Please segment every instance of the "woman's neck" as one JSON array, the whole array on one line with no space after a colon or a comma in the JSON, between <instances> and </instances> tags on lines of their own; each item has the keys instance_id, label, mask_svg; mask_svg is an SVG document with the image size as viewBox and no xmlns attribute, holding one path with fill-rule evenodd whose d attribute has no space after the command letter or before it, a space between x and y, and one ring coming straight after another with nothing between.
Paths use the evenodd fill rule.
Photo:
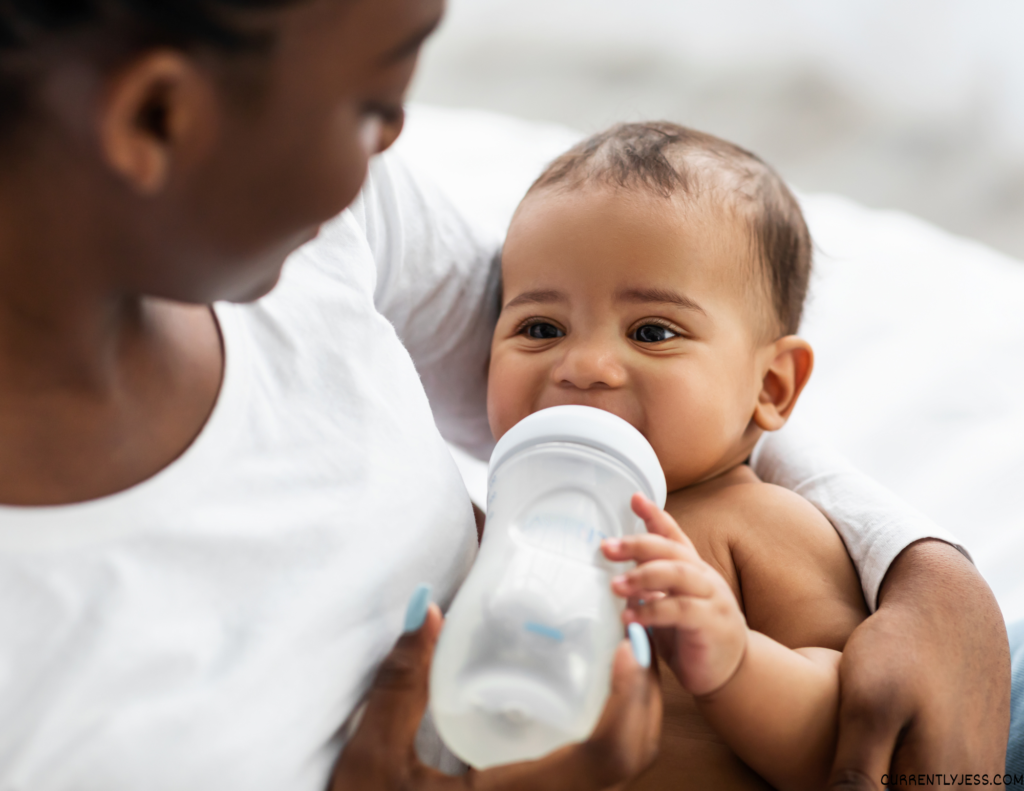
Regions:
<instances>
[{"instance_id":1,"label":"woman's neck","mask_svg":"<svg viewBox=\"0 0 1024 791\"><path fill-rule=\"evenodd\" d=\"M0 505L51 505L83 501L120 491L153 475L180 455L204 426L219 392L223 360L217 324L208 306L193 306L120 293L104 282L107 276L91 232L73 234L74 217L47 229L43 220L0 196Z\"/></svg>"}]
</instances>

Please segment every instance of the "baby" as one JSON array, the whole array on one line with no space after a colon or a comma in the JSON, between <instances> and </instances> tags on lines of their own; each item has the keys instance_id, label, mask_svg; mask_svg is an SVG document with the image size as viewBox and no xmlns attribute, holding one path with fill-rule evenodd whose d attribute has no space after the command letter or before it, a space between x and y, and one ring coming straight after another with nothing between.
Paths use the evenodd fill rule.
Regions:
<instances>
[{"instance_id":1,"label":"baby","mask_svg":"<svg viewBox=\"0 0 1024 791\"><path fill-rule=\"evenodd\" d=\"M839 691L838 664L846 639L867 614L858 578L841 540L821 513L797 495L760 481L746 462L761 433L783 427L813 369L810 344L796 336L809 276L812 245L798 205L779 177L757 157L730 143L668 123L622 124L581 143L551 164L529 191L513 218L503 255L503 305L492 343L488 407L495 438L535 410L562 404L582 404L608 410L640 429L658 454L670 491L664 512L637 494L633 506L649 533L604 543L605 556L616 561L636 560L636 569L613 580L613 591L628 600L623 618L653 628L656 648L668 670L662 673L666 710L660 758L631 788L714 789L743 788L819 788L825 784L835 748Z\"/></svg>"}]
</instances>

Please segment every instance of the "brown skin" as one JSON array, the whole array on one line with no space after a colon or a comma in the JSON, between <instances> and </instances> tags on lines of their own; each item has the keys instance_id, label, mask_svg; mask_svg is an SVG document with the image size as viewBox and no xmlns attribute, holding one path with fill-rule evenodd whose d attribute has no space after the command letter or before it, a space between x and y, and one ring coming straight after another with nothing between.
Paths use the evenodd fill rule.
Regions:
<instances>
[{"instance_id":1,"label":"brown skin","mask_svg":"<svg viewBox=\"0 0 1024 791\"><path fill-rule=\"evenodd\" d=\"M368 791L425 789L435 791L554 791L622 788L622 781L639 773L650 763L656 752L662 712L656 673L638 667L626 642L621 643L614 658L612 688L606 708L591 737L581 744L567 746L537 761L506 765L479 772L473 770L456 777L447 776L417 761L413 741L428 700L428 682L431 658L441 626L442 615L436 605L431 605L425 623L417 632L403 636L378 671L360 727L347 744L336 769L331 791Z\"/></svg>"},{"instance_id":2,"label":"brown skin","mask_svg":"<svg viewBox=\"0 0 1024 791\"><path fill-rule=\"evenodd\" d=\"M112 62L102 40L68 52L40 53L40 113L0 156L0 484L0 503L18 505L73 503L120 491L151 476L178 457L200 431L217 396L224 361L215 321L206 304L215 299L253 299L273 287L286 254L353 199L365 171L367 155L358 141L362 117L371 107L384 107L385 122L376 147L385 148L401 129L400 101L413 66L418 42L440 14L440 0L311 0L265 16L279 40L270 60L226 60L212 54L160 50L117 58L113 71L96 69L91 50ZM897 725L935 709L927 703L965 685L948 683L966 661L983 672L1005 653L991 627L991 600L971 568L955 558L939 569L934 557L915 556L890 574L883 611L905 641L895 644L881 628L864 660L843 667L858 706ZM649 714L658 704L647 674L634 674L626 656L620 688L597 739L560 754L558 767L544 762L537 777L529 766L469 776L472 783L504 788L595 787L630 775L650 758ZM407 725L418 723L423 699L391 682L404 676L386 671L378 680L394 691L385 717L370 718L359 744L388 745L385 764L352 747L343 754L337 770L351 788L416 787ZM974 630L943 669L942 684L906 699L896 712L890 705L889 678L912 677L915 668L894 645L913 644L944 658L949 646L914 628L920 619ZM939 746L958 738L962 721L979 737L972 744L992 744L1001 724L989 714L1007 711L1008 701L974 687L957 701L959 717L936 720L925 742ZM915 594L919 586L953 567L961 584L947 611ZM385 668L418 656L420 679L434 640L401 640ZM892 675L875 676L881 655Z\"/></svg>"},{"instance_id":3,"label":"brown skin","mask_svg":"<svg viewBox=\"0 0 1024 791\"><path fill-rule=\"evenodd\" d=\"M792 335L764 342L762 326L750 316L761 316L760 289L747 279L749 252L743 219L710 209L685 210L679 200L595 186L569 192L547 189L529 195L518 209L503 251L503 285L505 300L492 343L488 405L489 422L496 438L537 409L564 404L581 404L605 409L633 424L652 444L665 471L669 492L716 477L746 460L763 430L782 427L809 375L814 360L808 343ZM645 326L671 336L657 343L645 342L636 335Z\"/></svg>"},{"instance_id":4,"label":"brown skin","mask_svg":"<svg viewBox=\"0 0 1024 791\"><path fill-rule=\"evenodd\" d=\"M71 55L42 66L41 111L25 128L16 146L0 154L0 428L0 503L23 506L74 503L118 492L150 477L176 459L200 432L218 396L224 360L211 300L254 300L274 287L286 256L355 198L365 176L368 156L391 145L402 127L401 103L421 42L440 20L444 0L310 0L264 17L276 35L273 55L229 61L206 52L191 56L165 49L142 53L106 73ZM657 744L660 704L656 679L621 649L606 723L590 743L569 748L550 761L468 776L455 782L493 789L557 788L578 780L581 788L600 789L632 776L650 762ZM448 781L416 764L410 742L423 710L426 670L439 625L436 609L420 637L404 639L382 669L365 721L337 764L339 788L436 787ZM403 687L403 668L413 653L418 657L417 694L384 694ZM375 765L360 747L365 744L388 745L386 762Z\"/></svg>"},{"instance_id":5,"label":"brown skin","mask_svg":"<svg viewBox=\"0 0 1024 791\"><path fill-rule=\"evenodd\" d=\"M745 222L725 207L598 185L571 190L543 189L525 198L510 229L503 256L504 307L493 339L489 386L489 413L496 437L531 411L559 404L595 405L623 417L648 438L662 465L670 492L665 513L637 496L634 508L647 522L648 534L604 543L610 560L637 562L637 568L613 581L613 590L630 601L622 617L655 628L659 651L684 689L693 695L708 727L678 737L680 722L666 720L662 759L644 776L643 788L760 788L748 774L738 778L725 744L779 789L819 788L825 783L834 753L839 694L839 654L853 629L867 616L857 576L837 534L819 511L794 493L762 483L743 462L763 430L782 427L812 371L812 353L806 341L790 336L771 340L764 331L763 289L757 288ZM682 756L689 768L682 776L673 771Z\"/></svg>"},{"instance_id":6,"label":"brown skin","mask_svg":"<svg viewBox=\"0 0 1024 791\"><path fill-rule=\"evenodd\" d=\"M1001 774L1005 766L1010 716L1010 656L1005 624L992 592L971 562L949 545L936 540L923 540L909 546L895 559L881 586L878 611L855 630L845 649L840 671L842 689L837 754L828 788L838 791L873 791L880 788L879 779L887 770L897 775L928 772ZM892 782L893 788L915 787Z\"/></svg>"},{"instance_id":7,"label":"brown skin","mask_svg":"<svg viewBox=\"0 0 1024 791\"><path fill-rule=\"evenodd\" d=\"M275 16L276 48L272 59L235 64L209 53L192 57L166 49L144 53L107 75L79 60L57 60L44 70L40 116L31 121L30 141L5 157L0 198L0 503L19 505L48 505L83 501L120 491L152 476L179 456L201 430L218 395L223 361L215 319L205 304L217 299L252 300L273 288L286 255L355 198L365 174L368 156L359 141L360 123L380 107L386 121L375 148L387 147L401 129L401 100L411 75L419 42L438 23L442 0L390 0L384 3L319 1L296 4ZM241 103L231 90L242 80L259 80L258 101Z\"/></svg>"},{"instance_id":8,"label":"brown skin","mask_svg":"<svg viewBox=\"0 0 1024 791\"><path fill-rule=\"evenodd\" d=\"M952 574L968 593L966 599L932 582L926 598L913 593L904 555L889 572L879 613L868 619L855 574L839 538L818 512L793 494L760 483L743 464L761 432L784 425L813 367L810 346L796 337L765 340L744 226L729 210L597 185L575 189L545 188L526 197L511 226L503 255L504 306L492 344L488 413L496 437L535 410L560 404L583 404L613 411L645 434L660 458L671 493L666 510L686 528L673 545L648 535L605 550L613 560L637 560L642 566L612 587L632 602L623 617L674 630L659 633L659 647L673 673L665 675L666 711L661 758L632 788L761 788L763 783L735 758L719 736L778 787L821 788L831 775L834 788L878 788L892 756L894 770L932 767L938 755L949 754L992 772L1002 763L1008 725L1008 658L1001 618L987 586L954 549L928 541L934 570ZM983 656L963 644L942 649L939 622L946 617L993 651ZM914 636L915 660L907 659L909 640L898 638L892 623ZM954 717L970 717L972 735L964 740ZM933 636L914 615L919 607L936 628ZM705 609L704 620L675 623ZM642 328L662 332L658 340L643 337ZM759 634L742 648L748 625ZM964 623L964 604L980 621ZM704 604L679 608L675 597ZM991 706L995 721L986 721L982 705ZM852 633L850 653L838 656ZM909 736L897 745L896 735L904 728Z\"/></svg>"}]
</instances>

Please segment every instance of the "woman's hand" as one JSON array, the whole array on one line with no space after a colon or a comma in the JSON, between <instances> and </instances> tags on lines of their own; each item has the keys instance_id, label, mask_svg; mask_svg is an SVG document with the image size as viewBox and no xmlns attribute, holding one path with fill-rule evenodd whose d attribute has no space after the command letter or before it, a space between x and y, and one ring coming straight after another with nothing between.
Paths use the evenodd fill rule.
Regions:
<instances>
[{"instance_id":1,"label":"woman's hand","mask_svg":"<svg viewBox=\"0 0 1024 791\"><path fill-rule=\"evenodd\" d=\"M684 688L695 696L706 695L724 686L739 667L747 646L748 630L745 618L731 589L720 573L702 559L689 538L670 515L640 494L634 494L631 504L634 512L645 521L648 533L607 540L602 545L605 556L615 562L636 561L637 568L612 580L612 591L628 600L623 616L625 623L635 622L645 627L654 627L657 645Z\"/></svg>"},{"instance_id":2,"label":"woman's hand","mask_svg":"<svg viewBox=\"0 0 1024 791\"><path fill-rule=\"evenodd\" d=\"M953 547L937 540L924 540L905 549L890 568L881 588L879 609L853 632L844 650L840 667L841 687L839 742L830 787L834 791L881 790L884 774L892 787L905 787L898 775L925 774L965 775L1003 773L1009 724L1010 658L1004 622L991 591L973 565Z\"/></svg>"},{"instance_id":3,"label":"woman's hand","mask_svg":"<svg viewBox=\"0 0 1024 791\"><path fill-rule=\"evenodd\" d=\"M661 701L659 683L654 671L637 664L627 640L620 644L614 662L611 693L603 715L591 737L583 743L567 746L538 761L507 765L452 778L422 764L415 755L414 740L427 703L429 668L443 619L437 605L430 605L422 627L403 636L382 664L367 699L367 707L358 728L341 753L332 780L331 791L470 791L562 791L572 789L600 791L618 784L638 774L654 760L661 726Z\"/></svg>"}]
</instances>

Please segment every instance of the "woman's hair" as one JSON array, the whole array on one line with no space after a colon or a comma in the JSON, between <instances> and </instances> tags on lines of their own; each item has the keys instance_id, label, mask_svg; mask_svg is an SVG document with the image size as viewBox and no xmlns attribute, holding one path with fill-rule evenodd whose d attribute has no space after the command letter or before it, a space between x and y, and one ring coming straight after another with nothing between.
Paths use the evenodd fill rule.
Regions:
<instances>
[{"instance_id":1,"label":"woman's hair","mask_svg":"<svg viewBox=\"0 0 1024 791\"><path fill-rule=\"evenodd\" d=\"M123 54L156 46L169 46L185 50L205 45L229 53L262 48L268 45L267 34L244 24L246 12L275 9L292 4L297 0L0 0L0 139L30 112L34 68L25 65L35 50L74 36L91 33L106 34Z\"/></svg>"}]
</instances>

